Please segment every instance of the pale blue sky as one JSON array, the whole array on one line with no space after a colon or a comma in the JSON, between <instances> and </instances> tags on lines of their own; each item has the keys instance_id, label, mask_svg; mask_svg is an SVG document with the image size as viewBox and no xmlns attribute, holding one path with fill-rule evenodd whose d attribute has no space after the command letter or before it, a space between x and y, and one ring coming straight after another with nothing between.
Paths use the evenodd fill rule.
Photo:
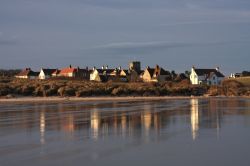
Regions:
<instances>
[{"instance_id":1,"label":"pale blue sky","mask_svg":"<svg viewBox=\"0 0 250 166\"><path fill-rule=\"evenodd\" d=\"M60 68L70 64L83 67L87 66L100 66L107 64L114 67L118 66L127 67L128 61L135 60L141 60L143 68L147 65L153 66L159 64L169 70L175 70L179 72L189 69L193 65L206 68L220 66L221 70L227 73L245 70L250 70L250 0L152 0L32 0L0 0L0 68L22 68L29 66L35 69L42 67Z\"/></svg>"}]
</instances>

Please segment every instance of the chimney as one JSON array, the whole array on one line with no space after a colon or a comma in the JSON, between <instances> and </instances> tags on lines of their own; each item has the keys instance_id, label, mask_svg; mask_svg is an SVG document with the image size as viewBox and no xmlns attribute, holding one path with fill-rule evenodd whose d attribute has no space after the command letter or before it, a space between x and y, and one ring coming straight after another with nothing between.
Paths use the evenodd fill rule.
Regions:
<instances>
[{"instance_id":1,"label":"chimney","mask_svg":"<svg viewBox=\"0 0 250 166\"><path fill-rule=\"evenodd\" d=\"M121 70L121 66L120 65L118 69Z\"/></svg>"},{"instance_id":2,"label":"chimney","mask_svg":"<svg viewBox=\"0 0 250 166\"><path fill-rule=\"evenodd\" d=\"M88 66L86 66L86 70L88 71Z\"/></svg>"},{"instance_id":3,"label":"chimney","mask_svg":"<svg viewBox=\"0 0 250 166\"><path fill-rule=\"evenodd\" d=\"M106 69L108 69L108 65L106 65Z\"/></svg>"},{"instance_id":4,"label":"chimney","mask_svg":"<svg viewBox=\"0 0 250 166\"><path fill-rule=\"evenodd\" d=\"M69 67L70 68L72 68L71 63Z\"/></svg>"},{"instance_id":5,"label":"chimney","mask_svg":"<svg viewBox=\"0 0 250 166\"><path fill-rule=\"evenodd\" d=\"M103 64L102 69L104 69L104 65Z\"/></svg>"},{"instance_id":6,"label":"chimney","mask_svg":"<svg viewBox=\"0 0 250 166\"><path fill-rule=\"evenodd\" d=\"M94 66L93 69L94 70L97 68Z\"/></svg>"},{"instance_id":7,"label":"chimney","mask_svg":"<svg viewBox=\"0 0 250 166\"><path fill-rule=\"evenodd\" d=\"M219 67L214 68L218 71L219 71Z\"/></svg>"}]
</instances>

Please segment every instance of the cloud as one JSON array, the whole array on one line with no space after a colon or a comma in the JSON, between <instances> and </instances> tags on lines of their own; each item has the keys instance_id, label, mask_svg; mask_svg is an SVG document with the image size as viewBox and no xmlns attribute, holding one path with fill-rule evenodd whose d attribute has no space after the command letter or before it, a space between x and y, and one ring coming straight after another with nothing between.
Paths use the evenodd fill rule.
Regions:
<instances>
[{"instance_id":1,"label":"cloud","mask_svg":"<svg viewBox=\"0 0 250 166\"><path fill-rule=\"evenodd\" d=\"M160 49L177 48L182 47L207 46L214 46L230 44L249 43L250 43L250 40L231 40L227 41L217 41L197 42L175 42L163 41L159 41L139 42L122 42L110 43L89 48L85 48L88 50L119 50L132 49L130 50L137 49L150 49L148 50L156 49Z\"/></svg>"},{"instance_id":2,"label":"cloud","mask_svg":"<svg viewBox=\"0 0 250 166\"><path fill-rule=\"evenodd\" d=\"M164 48L177 47L181 47L189 45L188 43L174 43L163 41L152 41L148 42L122 42L110 43L102 45L97 46L92 48L93 49L125 49L142 48L142 49L149 48Z\"/></svg>"}]
</instances>

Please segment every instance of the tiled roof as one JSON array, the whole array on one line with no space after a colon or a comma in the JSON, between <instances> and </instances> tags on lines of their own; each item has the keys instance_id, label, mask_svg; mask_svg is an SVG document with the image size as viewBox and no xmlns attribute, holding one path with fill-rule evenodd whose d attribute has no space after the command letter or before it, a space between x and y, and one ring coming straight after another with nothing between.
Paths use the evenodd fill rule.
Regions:
<instances>
[{"instance_id":1,"label":"tiled roof","mask_svg":"<svg viewBox=\"0 0 250 166\"><path fill-rule=\"evenodd\" d=\"M35 72L30 69L31 68L27 68L23 70L18 74L15 76L38 76L39 74L39 72Z\"/></svg>"},{"instance_id":2,"label":"tiled roof","mask_svg":"<svg viewBox=\"0 0 250 166\"><path fill-rule=\"evenodd\" d=\"M70 68L65 68L61 69L60 74L62 74L73 73L77 71L77 68L68 67Z\"/></svg>"},{"instance_id":3,"label":"tiled roof","mask_svg":"<svg viewBox=\"0 0 250 166\"><path fill-rule=\"evenodd\" d=\"M207 75L209 76L212 72L213 73L218 77L224 77L224 75L220 72L215 69L194 69L196 73L198 76Z\"/></svg>"}]
</instances>

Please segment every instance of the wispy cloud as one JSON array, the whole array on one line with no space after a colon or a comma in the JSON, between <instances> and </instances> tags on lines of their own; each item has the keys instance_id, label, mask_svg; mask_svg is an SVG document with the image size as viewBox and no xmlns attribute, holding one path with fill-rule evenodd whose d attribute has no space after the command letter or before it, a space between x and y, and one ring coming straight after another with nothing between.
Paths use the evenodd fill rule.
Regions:
<instances>
[{"instance_id":1,"label":"wispy cloud","mask_svg":"<svg viewBox=\"0 0 250 166\"><path fill-rule=\"evenodd\" d=\"M176 42L162 41L158 41L140 42L118 42L105 44L92 47L85 49L92 50L96 50L101 49L99 50L112 49L116 50L129 49L162 49L175 48L182 47L207 46L211 46L216 45L214 46L220 45L233 44L246 43L250 43L250 40L244 39L246 40L238 40L220 41L216 41L198 42Z\"/></svg>"},{"instance_id":2,"label":"wispy cloud","mask_svg":"<svg viewBox=\"0 0 250 166\"><path fill-rule=\"evenodd\" d=\"M127 49L140 48L144 49L147 48L161 48L180 47L187 46L190 44L186 43L175 43L164 41L151 41L147 42L122 42L110 43L93 47L91 49L124 49L129 48Z\"/></svg>"}]
</instances>

